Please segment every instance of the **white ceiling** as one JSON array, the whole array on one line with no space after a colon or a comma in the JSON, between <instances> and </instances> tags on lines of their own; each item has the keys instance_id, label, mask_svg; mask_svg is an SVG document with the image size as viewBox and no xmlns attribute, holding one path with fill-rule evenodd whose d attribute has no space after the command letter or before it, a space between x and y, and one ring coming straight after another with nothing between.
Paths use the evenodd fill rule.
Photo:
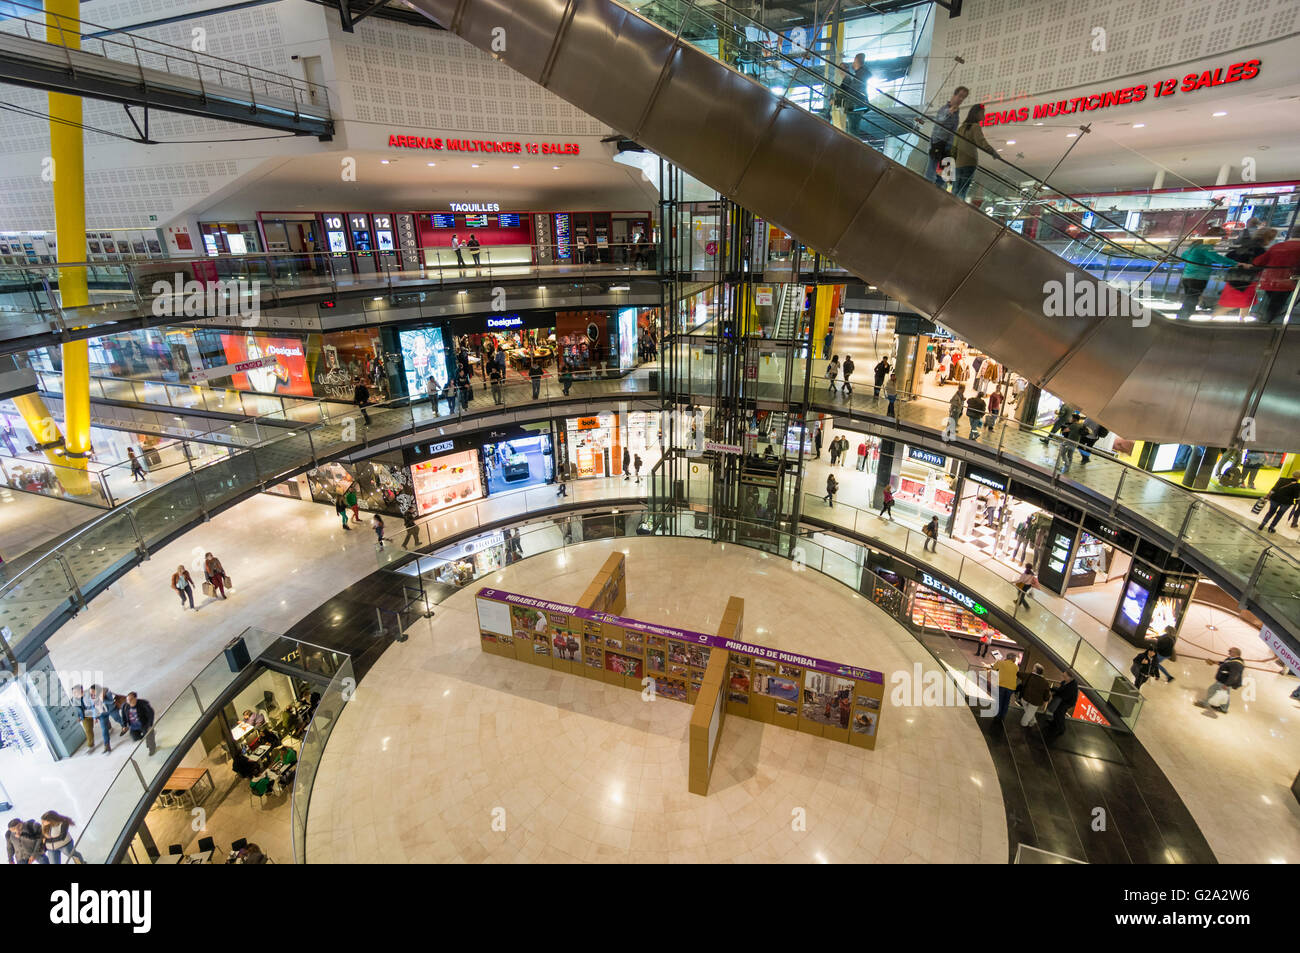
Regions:
<instances>
[{"instance_id":1,"label":"white ceiling","mask_svg":"<svg viewBox=\"0 0 1300 953\"><path fill-rule=\"evenodd\" d=\"M269 159L212 197L211 201L191 213L204 220L249 219L257 212L415 210L446 209L448 202L496 202L504 210L648 210L658 204L654 189L637 170L611 160L608 146L584 150L585 158L512 156L452 157L401 150L370 151L350 150L345 154L356 159L356 182L341 179L343 151L286 159Z\"/></svg>"}]
</instances>

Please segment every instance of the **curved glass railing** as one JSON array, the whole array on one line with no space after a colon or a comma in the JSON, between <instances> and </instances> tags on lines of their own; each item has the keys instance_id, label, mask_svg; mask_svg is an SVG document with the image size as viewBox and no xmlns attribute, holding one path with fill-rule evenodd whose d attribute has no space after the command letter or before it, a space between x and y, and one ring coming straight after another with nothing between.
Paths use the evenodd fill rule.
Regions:
<instances>
[{"instance_id":1,"label":"curved glass railing","mask_svg":"<svg viewBox=\"0 0 1300 953\"><path fill-rule=\"evenodd\" d=\"M503 384L495 393L476 379L469 408L447 400L411 402L403 398L365 408L368 422L357 409L327 401L314 402L311 419L304 419L302 406L222 427L233 452L222 458L190 468L164 485L154 486L55 544L41 547L5 564L0 589L0 626L7 626L9 649L22 653L31 638L43 639L56 619L78 609L143 555L204 516L265 484L277 482L296 470L374 442L431 427L454 424L468 416L492 420L495 413L515 420L519 411L561 402L570 413L584 413L584 399L606 405L611 398L637 399L655 393L648 375L640 371L621 378L576 380L568 385L555 379L553 368L542 380Z\"/></svg>"}]
</instances>

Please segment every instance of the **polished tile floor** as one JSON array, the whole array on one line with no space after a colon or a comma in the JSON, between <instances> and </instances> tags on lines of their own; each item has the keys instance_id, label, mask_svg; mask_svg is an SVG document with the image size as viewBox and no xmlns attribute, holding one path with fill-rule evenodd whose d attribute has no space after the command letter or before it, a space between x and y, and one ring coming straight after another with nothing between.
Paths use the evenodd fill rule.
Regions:
<instances>
[{"instance_id":1,"label":"polished tile floor","mask_svg":"<svg viewBox=\"0 0 1300 953\"><path fill-rule=\"evenodd\" d=\"M995 769L967 707L889 706L874 753L737 717L727 720L708 798L686 793L686 730L691 708L673 701L642 702L639 693L485 654L479 648L471 592L461 592L442 604L433 622L416 625L408 642L390 648L363 681L331 737L308 815L309 862L528 861L745 862L1004 862L1007 856L1006 824ZM717 626L729 594L745 594L745 635L755 641L887 671L937 666L920 645L866 600L817 573L802 574L798 586L783 585L791 566L753 551L701 542L644 538L592 543L524 561L483 580L485 584L567 600L576 598L612 548L628 550L628 615L708 631ZM791 830L794 809L806 811L807 831ZM506 830L492 830L492 810L505 810Z\"/></svg>"}]
</instances>

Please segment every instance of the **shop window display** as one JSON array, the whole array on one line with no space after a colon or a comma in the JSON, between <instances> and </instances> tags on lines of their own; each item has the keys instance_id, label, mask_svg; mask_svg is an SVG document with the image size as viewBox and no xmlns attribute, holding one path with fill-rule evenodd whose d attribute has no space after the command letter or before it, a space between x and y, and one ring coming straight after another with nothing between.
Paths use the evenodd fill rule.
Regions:
<instances>
[{"instance_id":1,"label":"shop window display","mask_svg":"<svg viewBox=\"0 0 1300 953\"><path fill-rule=\"evenodd\" d=\"M308 484L313 500L332 506L337 496L345 494L349 487L355 487L360 507L367 511L398 515L413 508L415 502L410 472L401 463L386 463L379 461L363 461L353 464L328 463L307 473Z\"/></svg>"},{"instance_id":2,"label":"shop window display","mask_svg":"<svg viewBox=\"0 0 1300 953\"><path fill-rule=\"evenodd\" d=\"M308 337L309 354L313 371L313 389L316 396L328 399L351 402L353 398L354 380L359 377L366 381L374 401L388 400L389 395L381 342L378 336L366 331L351 331L321 335L313 334Z\"/></svg>"},{"instance_id":3,"label":"shop window display","mask_svg":"<svg viewBox=\"0 0 1300 953\"><path fill-rule=\"evenodd\" d=\"M426 396L428 392L427 380L432 376L437 391L442 392L449 380L448 361L441 328L431 327L399 331L399 341L402 354L408 395L414 398Z\"/></svg>"},{"instance_id":4,"label":"shop window display","mask_svg":"<svg viewBox=\"0 0 1300 953\"><path fill-rule=\"evenodd\" d=\"M574 468L578 477L602 477L620 474L622 470L622 442L620 437L619 414L605 412L597 415L566 420L569 465Z\"/></svg>"},{"instance_id":5,"label":"shop window display","mask_svg":"<svg viewBox=\"0 0 1300 953\"><path fill-rule=\"evenodd\" d=\"M410 471L416 505L416 516L423 516L462 502L478 499L483 496L477 450L469 450L444 455L411 466Z\"/></svg>"},{"instance_id":6,"label":"shop window display","mask_svg":"<svg viewBox=\"0 0 1300 953\"><path fill-rule=\"evenodd\" d=\"M554 475L554 462L550 434L531 435L482 445L482 454L487 476L488 495L551 482Z\"/></svg>"}]
</instances>

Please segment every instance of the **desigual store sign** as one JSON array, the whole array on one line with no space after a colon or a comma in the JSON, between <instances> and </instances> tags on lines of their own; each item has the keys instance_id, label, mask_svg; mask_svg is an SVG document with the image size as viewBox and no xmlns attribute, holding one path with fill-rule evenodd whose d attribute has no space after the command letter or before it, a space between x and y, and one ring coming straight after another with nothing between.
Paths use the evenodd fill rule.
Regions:
<instances>
[{"instance_id":1,"label":"desigual store sign","mask_svg":"<svg viewBox=\"0 0 1300 953\"><path fill-rule=\"evenodd\" d=\"M1200 90L1255 79L1259 74L1261 62L1258 58L1212 69L1186 74L1182 77L1172 77L1149 84L1143 84L1073 97L1067 100L1048 101L1008 110L989 110L981 126L1002 125L1087 112L1145 101L1149 93L1154 98L1167 99L1179 93L1191 93Z\"/></svg>"},{"instance_id":2,"label":"desigual store sign","mask_svg":"<svg viewBox=\"0 0 1300 953\"><path fill-rule=\"evenodd\" d=\"M575 156L580 154L580 146L574 142L560 143L453 139L423 136L407 133L389 133L388 142L389 147L439 151L451 151L471 153L531 154L536 155L566 155Z\"/></svg>"}]
</instances>

